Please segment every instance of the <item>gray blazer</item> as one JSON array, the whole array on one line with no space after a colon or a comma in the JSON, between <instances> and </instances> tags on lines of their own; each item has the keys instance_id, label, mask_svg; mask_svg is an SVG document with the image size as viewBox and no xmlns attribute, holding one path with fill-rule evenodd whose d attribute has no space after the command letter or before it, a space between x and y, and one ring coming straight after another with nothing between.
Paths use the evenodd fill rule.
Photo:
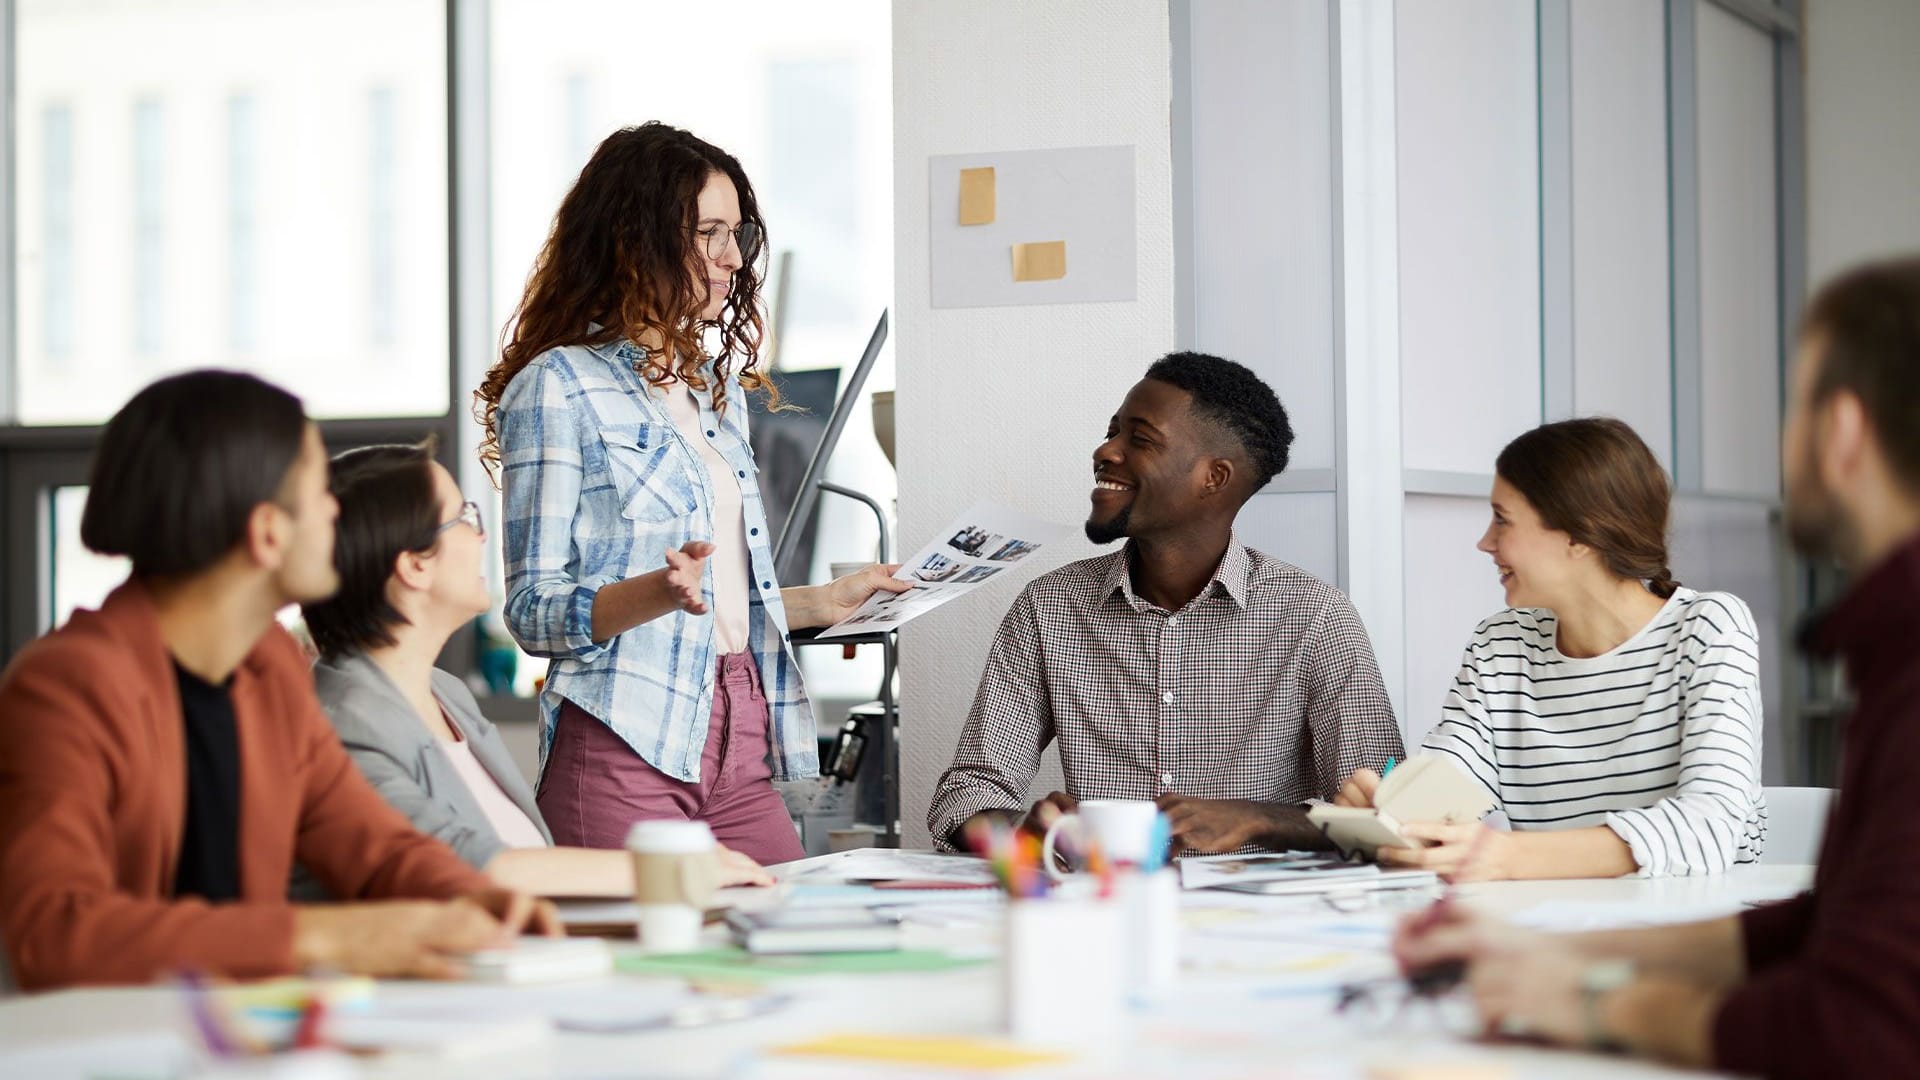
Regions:
<instances>
[{"instance_id":1,"label":"gray blazer","mask_svg":"<svg viewBox=\"0 0 1920 1080\"><path fill-rule=\"evenodd\" d=\"M378 793L411 821L415 828L442 841L476 868L483 867L506 847L435 737L425 728L399 690L379 667L362 654L347 654L334 662L320 661L314 668L316 691L347 751ZM523 810L550 845L553 841L530 789L493 724L481 715L477 702L461 680L437 668L432 674L432 691L480 764L512 802Z\"/></svg>"}]
</instances>

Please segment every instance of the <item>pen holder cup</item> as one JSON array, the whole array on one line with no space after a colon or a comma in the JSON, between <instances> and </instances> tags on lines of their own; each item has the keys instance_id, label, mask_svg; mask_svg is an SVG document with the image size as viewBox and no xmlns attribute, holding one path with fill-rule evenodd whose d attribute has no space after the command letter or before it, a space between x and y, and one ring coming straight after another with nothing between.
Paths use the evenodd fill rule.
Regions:
<instances>
[{"instance_id":1,"label":"pen holder cup","mask_svg":"<svg viewBox=\"0 0 1920 1080\"><path fill-rule=\"evenodd\" d=\"M1177 870L1164 868L1149 873L1122 873L1115 878L1117 900L1123 911L1125 941L1125 976L1129 989L1137 993L1151 994L1167 990L1175 981L1178 971L1181 891Z\"/></svg>"},{"instance_id":2,"label":"pen holder cup","mask_svg":"<svg viewBox=\"0 0 1920 1080\"><path fill-rule=\"evenodd\" d=\"M1087 1048L1116 1038L1123 1032L1127 971L1126 911L1120 901L1091 898L1014 899L1005 906L1002 971L1004 1028L1012 1039L1032 1044Z\"/></svg>"}]
</instances>

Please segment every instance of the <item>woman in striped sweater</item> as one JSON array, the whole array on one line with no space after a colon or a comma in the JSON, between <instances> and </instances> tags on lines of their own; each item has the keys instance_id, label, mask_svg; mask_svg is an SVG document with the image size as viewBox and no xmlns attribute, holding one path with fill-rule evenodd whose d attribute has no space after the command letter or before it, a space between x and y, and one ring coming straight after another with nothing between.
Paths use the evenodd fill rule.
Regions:
<instances>
[{"instance_id":1,"label":"woman in striped sweater","mask_svg":"<svg viewBox=\"0 0 1920 1080\"><path fill-rule=\"evenodd\" d=\"M1544 425L1513 440L1498 457L1490 525L1477 547L1493 558L1509 607L1481 622L1423 750L1450 758L1489 789L1513 830L1489 833L1466 866L1479 826L1415 823L1402 833L1432 846L1381 849L1382 862L1435 869L1463 880L1706 874L1760 858L1767 818L1760 783L1762 712L1756 625L1745 603L1728 593L1691 591L1672 579L1665 549L1670 496L1665 473L1632 428L1614 419L1589 418ZM1366 807L1380 778L1363 769L1346 784L1336 802Z\"/></svg>"}]
</instances>

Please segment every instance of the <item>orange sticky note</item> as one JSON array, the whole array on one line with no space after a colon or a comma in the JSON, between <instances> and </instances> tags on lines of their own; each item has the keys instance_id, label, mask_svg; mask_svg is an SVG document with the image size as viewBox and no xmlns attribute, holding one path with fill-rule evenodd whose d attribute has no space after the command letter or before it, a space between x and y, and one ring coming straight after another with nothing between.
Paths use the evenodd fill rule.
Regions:
<instances>
[{"instance_id":1,"label":"orange sticky note","mask_svg":"<svg viewBox=\"0 0 1920 1080\"><path fill-rule=\"evenodd\" d=\"M996 180L994 167L960 169L959 214L959 224L963 226L991 224L996 219Z\"/></svg>"},{"instance_id":2,"label":"orange sticky note","mask_svg":"<svg viewBox=\"0 0 1920 1080\"><path fill-rule=\"evenodd\" d=\"M1012 245L1013 276L1016 281L1034 281L1055 280L1063 278L1067 272L1066 241L1050 241L1035 243L1021 243Z\"/></svg>"}]
</instances>

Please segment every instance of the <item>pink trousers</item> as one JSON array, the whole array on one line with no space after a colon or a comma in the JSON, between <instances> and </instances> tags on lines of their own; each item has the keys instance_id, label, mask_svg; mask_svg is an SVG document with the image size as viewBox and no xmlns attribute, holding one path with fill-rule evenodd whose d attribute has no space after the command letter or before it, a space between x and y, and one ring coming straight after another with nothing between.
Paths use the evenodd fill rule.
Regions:
<instances>
[{"instance_id":1,"label":"pink trousers","mask_svg":"<svg viewBox=\"0 0 1920 1080\"><path fill-rule=\"evenodd\" d=\"M635 821L666 818L707 821L719 842L766 865L805 857L782 797L772 785L769 763L769 711L751 653L721 655L717 663L714 701L698 782L680 781L656 769L602 723L569 701L562 704L536 802L558 846L623 848L629 828Z\"/></svg>"}]
</instances>

